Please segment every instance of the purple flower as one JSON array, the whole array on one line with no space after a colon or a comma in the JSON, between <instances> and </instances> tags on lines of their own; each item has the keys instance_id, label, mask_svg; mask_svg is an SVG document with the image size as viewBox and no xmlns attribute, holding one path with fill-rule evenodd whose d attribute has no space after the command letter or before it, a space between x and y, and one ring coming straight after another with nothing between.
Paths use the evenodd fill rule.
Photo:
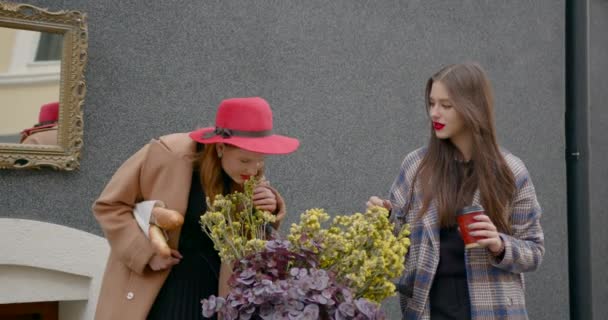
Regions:
<instances>
[{"instance_id":1,"label":"purple flower","mask_svg":"<svg viewBox=\"0 0 608 320\"><path fill-rule=\"evenodd\" d=\"M249 320L252 316L256 309L256 307L251 305L239 311L239 320Z\"/></svg>"},{"instance_id":2,"label":"purple flower","mask_svg":"<svg viewBox=\"0 0 608 320\"><path fill-rule=\"evenodd\" d=\"M288 240L272 240L267 242L266 243L266 249L270 252L274 252L281 249L288 250L290 245Z\"/></svg>"},{"instance_id":3,"label":"purple flower","mask_svg":"<svg viewBox=\"0 0 608 320\"><path fill-rule=\"evenodd\" d=\"M273 307L270 303L265 303L259 307L259 316L264 320L272 320L274 317L276 313L274 308Z\"/></svg>"},{"instance_id":4,"label":"purple flower","mask_svg":"<svg viewBox=\"0 0 608 320\"><path fill-rule=\"evenodd\" d=\"M299 273L298 277L304 277L308 276L308 270L303 268L301 269L299 269Z\"/></svg>"},{"instance_id":5,"label":"purple flower","mask_svg":"<svg viewBox=\"0 0 608 320\"><path fill-rule=\"evenodd\" d=\"M256 271L252 269L247 269L241 272L236 280L238 282L246 285L250 285L255 281Z\"/></svg>"},{"instance_id":6,"label":"purple flower","mask_svg":"<svg viewBox=\"0 0 608 320\"><path fill-rule=\"evenodd\" d=\"M238 316L238 312L236 308L226 308L225 310L224 308L224 313L222 315L222 319L229 320L236 320Z\"/></svg>"},{"instance_id":7,"label":"purple flower","mask_svg":"<svg viewBox=\"0 0 608 320\"><path fill-rule=\"evenodd\" d=\"M345 302L343 303L341 303L338 307L338 313L342 316L353 317L355 316L356 308L354 304Z\"/></svg>"},{"instance_id":8,"label":"purple flower","mask_svg":"<svg viewBox=\"0 0 608 320\"><path fill-rule=\"evenodd\" d=\"M296 300L292 300L288 302L288 310L302 311L304 309L305 305L300 301Z\"/></svg>"},{"instance_id":9,"label":"purple flower","mask_svg":"<svg viewBox=\"0 0 608 320\"><path fill-rule=\"evenodd\" d=\"M289 272L292 277L296 278L300 277L301 272L307 273L305 269L301 269L296 267L293 268L291 268Z\"/></svg>"},{"instance_id":10,"label":"purple flower","mask_svg":"<svg viewBox=\"0 0 608 320\"><path fill-rule=\"evenodd\" d=\"M334 291L330 289L324 289L322 292L322 294L325 298L330 299L333 297Z\"/></svg>"},{"instance_id":11,"label":"purple flower","mask_svg":"<svg viewBox=\"0 0 608 320\"><path fill-rule=\"evenodd\" d=\"M378 308L375 304L366 299L361 298L354 301L355 304L358 310L369 319L375 319L375 315Z\"/></svg>"},{"instance_id":12,"label":"purple flower","mask_svg":"<svg viewBox=\"0 0 608 320\"><path fill-rule=\"evenodd\" d=\"M232 308L238 307L246 303L245 299L241 298L242 299L230 299L230 304L229 302L230 307L234 307Z\"/></svg>"},{"instance_id":13,"label":"purple flower","mask_svg":"<svg viewBox=\"0 0 608 320\"><path fill-rule=\"evenodd\" d=\"M353 300L352 292L348 289L347 288L343 288L341 291L342 294L344 298L345 303L346 302L352 302Z\"/></svg>"},{"instance_id":14,"label":"purple flower","mask_svg":"<svg viewBox=\"0 0 608 320\"><path fill-rule=\"evenodd\" d=\"M312 279L311 288L321 291L327 288L330 279L325 270L313 270L315 271L311 271L311 277Z\"/></svg>"},{"instance_id":15,"label":"purple flower","mask_svg":"<svg viewBox=\"0 0 608 320\"><path fill-rule=\"evenodd\" d=\"M305 292L300 288L296 286L290 286L287 292L290 299L294 299L296 300L303 296L305 296Z\"/></svg>"},{"instance_id":16,"label":"purple flower","mask_svg":"<svg viewBox=\"0 0 608 320\"><path fill-rule=\"evenodd\" d=\"M256 296L262 295L264 292L266 288L264 286L260 285L259 285L253 288L253 294Z\"/></svg>"},{"instance_id":17,"label":"purple flower","mask_svg":"<svg viewBox=\"0 0 608 320\"><path fill-rule=\"evenodd\" d=\"M314 320L319 318L319 309L318 305L312 304L311 305L307 305L304 309L300 318L300 319L305 320Z\"/></svg>"},{"instance_id":18,"label":"purple flower","mask_svg":"<svg viewBox=\"0 0 608 320\"><path fill-rule=\"evenodd\" d=\"M329 303L329 299L328 299L322 295L318 294L315 294L313 297L313 301L314 301L319 304L324 305L328 304Z\"/></svg>"},{"instance_id":19,"label":"purple flower","mask_svg":"<svg viewBox=\"0 0 608 320\"><path fill-rule=\"evenodd\" d=\"M299 273L299 268L295 267L289 270L289 272L292 277L296 277Z\"/></svg>"},{"instance_id":20,"label":"purple flower","mask_svg":"<svg viewBox=\"0 0 608 320\"><path fill-rule=\"evenodd\" d=\"M384 315L377 305L365 299L354 300L353 294L349 288L338 282L333 272L317 268L318 261L315 253L306 250L290 251L289 241L272 240L267 242L265 249L236 262L233 267L234 272L229 281L231 291L226 299L214 297L201 301L204 316L209 317L217 313L225 320L233 320L262 319L266 320L283 319L318 319L324 315L328 315L336 320L373 319L384 319Z\"/></svg>"},{"instance_id":21,"label":"purple flower","mask_svg":"<svg viewBox=\"0 0 608 320\"><path fill-rule=\"evenodd\" d=\"M265 298L260 295L253 295L248 299L249 303L257 304L258 305L263 303Z\"/></svg>"},{"instance_id":22,"label":"purple flower","mask_svg":"<svg viewBox=\"0 0 608 320\"><path fill-rule=\"evenodd\" d=\"M208 318L210 317L217 312L222 308L225 302L225 299L220 297L211 296L207 299L205 299L201 300L202 306L202 310L203 316Z\"/></svg>"}]
</instances>

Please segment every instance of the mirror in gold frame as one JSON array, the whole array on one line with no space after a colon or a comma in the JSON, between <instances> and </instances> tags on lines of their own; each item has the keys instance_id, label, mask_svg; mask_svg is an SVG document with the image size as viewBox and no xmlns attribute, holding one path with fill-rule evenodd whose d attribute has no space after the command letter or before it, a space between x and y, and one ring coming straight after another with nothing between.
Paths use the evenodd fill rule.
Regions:
<instances>
[{"instance_id":1,"label":"mirror in gold frame","mask_svg":"<svg viewBox=\"0 0 608 320\"><path fill-rule=\"evenodd\" d=\"M61 11L53 12L30 5L0 1L0 169L16 169L49 167L60 170L73 170L78 168L82 143L83 129L82 110L86 89L84 74L87 58L88 35L86 19L86 14L78 11Z\"/></svg>"}]
</instances>

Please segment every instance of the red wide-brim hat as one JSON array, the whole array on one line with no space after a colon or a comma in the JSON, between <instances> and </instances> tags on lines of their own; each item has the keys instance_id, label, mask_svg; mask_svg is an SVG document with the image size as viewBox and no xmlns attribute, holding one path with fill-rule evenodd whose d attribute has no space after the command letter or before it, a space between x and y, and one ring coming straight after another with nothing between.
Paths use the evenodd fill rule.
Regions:
<instances>
[{"instance_id":1,"label":"red wide-brim hat","mask_svg":"<svg viewBox=\"0 0 608 320\"><path fill-rule=\"evenodd\" d=\"M53 102L42 105L39 112L39 116L38 123L41 124L58 121L59 117L59 102Z\"/></svg>"},{"instance_id":2,"label":"red wide-brim hat","mask_svg":"<svg viewBox=\"0 0 608 320\"><path fill-rule=\"evenodd\" d=\"M234 98L223 100L220 104L217 111L215 127L209 127L195 130L188 134L194 140L203 144L220 143L225 143L250 151L265 154L287 154L295 151L299 146L299 140L285 136L274 134L272 131L273 125L272 112L267 101L258 97L251 97L247 98Z\"/></svg>"},{"instance_id":3,"label":"red wide-brim hat","mask_svg":"<svg viewBox=\"0 0 608 320\"><path fill-rule=\"evenodd\" d=\"M40 108L38 119L38 123L33 127L22 130L21 135L21 140L25 139L28 136L38 131L54 127L58 125L57 121L59 117L59 102L53 102L42 105Z\"/></svg>"}]
</instances>

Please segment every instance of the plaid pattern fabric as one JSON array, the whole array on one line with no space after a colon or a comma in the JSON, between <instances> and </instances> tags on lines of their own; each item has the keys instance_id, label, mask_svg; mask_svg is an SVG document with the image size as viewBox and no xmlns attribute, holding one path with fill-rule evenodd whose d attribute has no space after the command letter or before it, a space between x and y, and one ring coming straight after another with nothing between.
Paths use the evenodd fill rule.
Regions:
<instances>
[{"instance_id":1,"label":"plaid pattern fabric","mask_svg":"<svg viewBox=\"0 0 608 320\"><path fill-rule=\"evenodd\" d=\"M534 271L540 265L544 252L544 236L540 225L541 209L537 201L535 191L527 169L521 160L503 149L502 154L515 177L517 189L515 196L510 206L510 216L512 235L500 234L505 244L505 254L500 262L484 248L465 249L465 260L471 307L471 318L475 320L506 319L528 319L525 303L523 272ZM411 245L407 256L405 270L398 284L403 319L430 319L429 293L439 261L439 222L436 207L432 202L427 214L421 219L415 219L421 206L421 196L418 183L413 192L412 203L408 212L404 212L409 201L411 183L427 148L421 148L407 155L390 190L390 200L393 207L391 218L398 228L405 223L409 224ZM478 191L472 204L479 204Z\"/></svg>"}]
</instances>

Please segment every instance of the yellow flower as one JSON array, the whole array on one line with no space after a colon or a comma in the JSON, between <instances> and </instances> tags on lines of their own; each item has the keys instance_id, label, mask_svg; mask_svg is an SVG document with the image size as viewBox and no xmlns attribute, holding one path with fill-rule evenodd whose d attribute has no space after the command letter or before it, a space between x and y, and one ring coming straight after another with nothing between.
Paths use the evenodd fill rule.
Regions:
<instances>
[{"instance_id":1,"label":"yellow flower","mask_svg":"<svg viewBox=\"0 0 608 320\"><path fill-rule=\"evenodd\" d=\"M253 190L258 181L254 178L245 182L244 188L244 192L236 192L226 195L217 195L212 203L207 197L207 212L201 216L200 222L202 229L214 243L214 248L219 251L219 255L223 261L233 261L241 258L250 253L258 251L264 247L266 236L266 230L265 225L276 221L276 217L267 211L260 210L254 207L252 198L253 194Z\"/></svg>"},{"instance_id":2,"label":"yellow flower","mask_svg":"<svg viewBox=\"0 0 608 320\"><path fill-rule=\"evenodd\" d=\"M394 295L395 288L391 280L400 275L403 271L406 253L409 246L409 230L407 225L395 235L393 226L388 219L388 213L385 209L376 207L363 213L358 213L348 216L336 216L327 229L322 228L321 224L329 220L329 216L323 209L309 209L301 215L300 224L292 224L288 238L294 247L309 250L318 248L318 255L321 267L335 272L338 279L350 287L357 297L364 297L374 301L379 302L389 296Z\"/></svg>"},{"instance_id":3,"label":"yellow flower","mask_svg":"<svg viewBox=\"0 0 608 320\"><path fill-rule=\"evenodd\" d=\"M401 230L395 230L388 218L388 213L384 208L375 207L364 212L350 215L339 215L333 218L327 227L323 225L331 220L329 214L320 208L310 209L301 214L300 223L291 225L287 238L295 250L306 250L316 254L319 262L319 267L335 273L337 280L351 289L356 298L362 297L378 302L395 293L395 288L391 280L403 273L406 255L410 244L409 235L409 226L405 225ZM223 261L239 259L249 254L262 250L266 242L265 225L276 221L276 217L267 211L262 211L253 207L252 194L256 179L251 179L245 183L244 193L237 192L223 196L218 194L211 204L208 198L208 210L200 219L202 228L212 240Z\"/></svg>"}]
</instances>

